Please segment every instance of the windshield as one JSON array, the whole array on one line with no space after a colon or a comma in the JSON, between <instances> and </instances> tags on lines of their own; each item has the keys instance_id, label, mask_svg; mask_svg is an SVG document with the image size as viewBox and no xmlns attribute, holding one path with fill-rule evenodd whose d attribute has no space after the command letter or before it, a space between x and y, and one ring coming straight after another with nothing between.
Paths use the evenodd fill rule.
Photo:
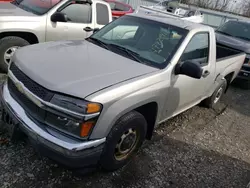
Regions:
<instances>
[{"instance_id":1,"label":"windshield","mask_svg":"<svg viewBox=\"0 0 250 188\"><path fill-rule=\"evenodd\" d=\"M217 32L234 37L243 39L244 40L250 41L250 24L248 23L239 22L233 21L229 21L227 22L219 28L218 27Z\"/></svg>"},{"instance_id":2,"label":"windshield","mask_svg":"<svg viewBox=\"0 0 250 188\"><path fill-rule=\"evenodd\" d=\"M137 61L157 68L165 68L171 58L178 48L188 32L187 30L181 28L150 20L142 18L127 15L119 18L104 27L99 31L92 35L89 40L109 50Z\"/></svg>"},{"instance_id":3,"label":"windshield","mask_svg":"<svg viewBox=\"0 0 250 188\"><path fill-rule=\"evenodd\" d=\"M63 0L16 0L12 2L10 2L20 8L25 10L29 12L31 12L37 15L42 15L46 13L57 4Z\"/></svg>"}]
</instances>

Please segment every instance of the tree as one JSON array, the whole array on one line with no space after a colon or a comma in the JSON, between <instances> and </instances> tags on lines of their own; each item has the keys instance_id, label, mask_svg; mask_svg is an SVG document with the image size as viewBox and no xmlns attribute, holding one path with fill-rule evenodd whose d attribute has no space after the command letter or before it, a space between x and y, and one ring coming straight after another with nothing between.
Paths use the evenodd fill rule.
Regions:
<instances>
[{"instance_id":1,"label":"tree","mask_svg":"<svg viewBox=\"0 0 250 188\"><path fill-rule=\"evenodd\" d=\"M202 8L211 9L222 11L225 11L228 7L230 3L231 0L181 0L180 3L189 4L195 5Z\"/></svg>"},{"instance_id":2,"label":"tree","mask_svg":"<svg viewBox=\"0 0 250 188\"><path fill-rule=\"evenodd\" d=\"M244 2L242 8L243 6L243 15L249 17L250 17L250 2L248 1L246 1Z\"/></svg>"}]
</instances>

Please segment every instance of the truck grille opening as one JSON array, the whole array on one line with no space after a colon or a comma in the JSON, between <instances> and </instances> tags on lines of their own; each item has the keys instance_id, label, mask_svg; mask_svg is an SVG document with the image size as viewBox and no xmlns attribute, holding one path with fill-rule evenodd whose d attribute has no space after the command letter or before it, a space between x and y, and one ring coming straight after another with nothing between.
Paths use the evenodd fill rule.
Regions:
<instances>
[{"instance_id":1,"label":"truck grille opening","mask_svg":"<svg viewBox=\"0 0 250 188\"><path fill-rule=\"evenodd\" d=\"M10 69L13 74L19 81L23 83L26 88L32 93L41 99L45 101L50 101L52 99L53 95L53 93L45 88L41 86L32 80L21 71L15 64L16 63L12 63L10 67Z\"/></svg>"},{"instance_id":2,"label":"truck grille opening","mask_svg":"<svg viewBox=\"0 0 250 188\"><path fill-rule=\"evenodd\" d=\"M51 108L47 106L45 108L41 108L38 106L24 94L22 93L11 79L12 78L8 77L7 84L9 91L11 95L22 107L31 120L35 122L39 126L42 128L49 127L55 130L72 138L83 139L87 138L81 138L76 134L80 131L73 133L69 132L69 128L65 128L66 125L64 121L62 121L57 117L72 119L76 121L75 118L61 111L57 111L56 109ZM17 79L32 93L36 96L45 101L49 102L55 93L41 86L32 80L21 71L16 65L12 63L10 70Z\"/></svg>"},{"instance_id":3,"label":"truck grille opening","mask_svg":"<svg viewBox=\"0 0 250 188\"><path fill-rule=\"evenodd\" d=\"M9 77L8 80L8 88L12 97L22 106L27 114L28 115L33 118L34 118L40 122L43 122L45 118L46 112L46 111L40 108L36 105L22 93L19 91L13 82Z\"/></svg>"}]
</instances>

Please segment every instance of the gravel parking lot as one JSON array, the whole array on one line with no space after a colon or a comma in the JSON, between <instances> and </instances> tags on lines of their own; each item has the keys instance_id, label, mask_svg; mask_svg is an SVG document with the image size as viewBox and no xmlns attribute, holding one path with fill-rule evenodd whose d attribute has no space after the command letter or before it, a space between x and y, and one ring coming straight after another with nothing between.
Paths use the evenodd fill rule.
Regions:
<instances>
[{"instance_id":1,"label":"gravel parking lot","mask_svg":"<svg viewBox=\"0 0 250 188\"><path fill-rule=\"evenodd\" d=\"M250 180L250 90L241 90L232 86L217 110L210 110L197 106L162 125L156 131L152 141L148 141L144 144L143 148L130 164L117 172L109 173L98 171L84 177L80 177L49 160L43 157L37 155L28 143L13 144L8 142L4 126L0 126L0 187L72 187L76 188L81 187L151 187L225 187L235 187L239 188L246 187Z\"/></svg>"}]
</instances>

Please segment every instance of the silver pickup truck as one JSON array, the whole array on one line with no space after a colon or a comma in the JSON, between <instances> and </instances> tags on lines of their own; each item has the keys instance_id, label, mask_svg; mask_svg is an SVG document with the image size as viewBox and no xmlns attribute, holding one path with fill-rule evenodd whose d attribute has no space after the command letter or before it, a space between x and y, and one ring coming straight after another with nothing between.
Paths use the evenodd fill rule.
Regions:
<instances>
[{"instance_id":1,"label":"silver pickup truck","mask_svg":"<svg viewBox=\"0 0 250 188\"><path fill-rule=\"evenodd\" d=\"M91 35L93 31L102 27L112 21L112 15L110 5L104 1L100 0L42 0L16 0L10 3L0 2L0 68L5 72L13 54L17 48L32 44L49 41L68 40L81 40Z\"/></svg>"},{"instance_id":2,"label":"silver pickup truck","mask_svg":"<svg viewBox=\"0 0 250 188\"><path fill-rule=\"evenodd\" d=\"M72 168L82 168L98 165L107 170L115 170L125 165L142 145L145 139L150 139L156 126L174 116L202 102L206 107L214 107L238 73L244 61L246 55L232 51L216 44L214 29L210 27L174 18L166 18L161 16L151 15L132 14L121 17L107 25L83 41L66 41L50 42L19 48L14 55L8 71L8 78L2 87L1 97L3 112L2 118L11 129L10 134L14 136L21 131L27 135L39 152L56 161Z\"/></svg>"}]
</instances>

